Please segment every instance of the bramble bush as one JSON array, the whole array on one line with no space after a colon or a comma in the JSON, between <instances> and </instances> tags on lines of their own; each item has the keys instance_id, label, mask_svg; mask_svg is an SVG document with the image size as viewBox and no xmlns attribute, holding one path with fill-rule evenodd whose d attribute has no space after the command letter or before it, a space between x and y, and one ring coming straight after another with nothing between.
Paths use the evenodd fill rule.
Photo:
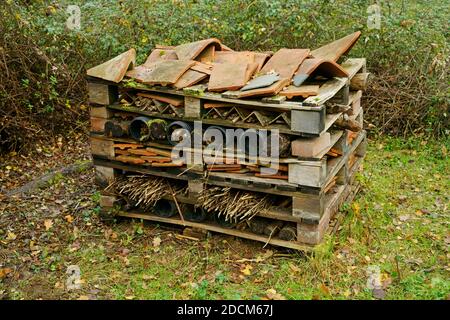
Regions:
<instances>
[{"instance_id":1,"label":"bramble bush","mask_svg":"<svg viewBox=\"0 0 450 320\"><path fill-rule=\"evenodd\" d=\"M22 76L14 80L14 87L21 88L26 84L27 88L20 94L0 84L0 131L7 132L9 137L14 135L7 121L5 127L5 104L14 104L21 114L44 121L48 121L48 117L41 119L38 114L70 114L68 121L83 120L86 95L83 77L85 69L102 62L132 47L137 49L139 62L143 61L155 44L173 45L209 37L217 37L234 50L275 50L282 47L315 48L359 29L364 34L349 55L356 57L367 57L369 71L373 74L370 87L364 98L366 124L375 132L405 135L429 133L440 135L448 135L449 31L447 25L449 18L449 7L442 1L414 2L398 0L394 1L381 1L381 28L369 30L367 23L368 16L367 9L374 1L356 0L323 0L293 1L256 0L252 1L234 0L223 1L217 0L194 1L190 0L121 0L117 1L99 0L24 1L7 0L2 5L0 28L3 36L0 45L4 58L2 63ZM27 65L15 64L18 47L12 46L13 41L34 47L28 58L42 67L21 72ZM81 10L81 30L68 30L65 23L69 16L66 10L68 5L78 5ZM10 81L11 74L1 73L1 84ZM47 57L43 60L37 52ZM44 71L44 76L38 77Z\"/></svg>"}]
</instances>

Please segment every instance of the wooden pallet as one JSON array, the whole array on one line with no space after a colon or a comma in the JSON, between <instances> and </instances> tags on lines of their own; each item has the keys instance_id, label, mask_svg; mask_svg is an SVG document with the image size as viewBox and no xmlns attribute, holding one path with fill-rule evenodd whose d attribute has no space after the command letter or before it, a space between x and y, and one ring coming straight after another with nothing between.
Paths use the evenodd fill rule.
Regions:
<instances>
[{"instance_id":1,"label":"wooden pallet","mask_svg":"<svg viewBox=\"0 0 450 320\"><path fill-rule=\"evenodd\" d=\"M302 102L291 102L275 97L256 100L226 98L223 94L205 92L205 86L199 85L179 90L166 87L129 83L124 82L119 85L88 77L88 89L92 110L104 106L120 111L127 111L145 115L176 120L186 119L195 120L200 120L206 124L227 126L228 127L278 129L283 133L311 136L316 136L328 130L339 117L342 112L328 113L327 103L338 104L344 106L350 106L350 92L353 77L359 74L366 74L365 67L366 63L365 59L349 59L342 65L349 74L349 78L335 78L328 81L320 87L319 95L308 98ZM182 97L184 101L184 108L180 116L175 117L159 114L153 114L134 108L124 108L117 104L119 97L119 90L124 91L147 92L155 94L163 94L169 97ZM211 119L205 116L210 110L205 109L205 104L213 102L229 103L246 114L256 113L255 117L262 119L269 118L258 123L249 123L243 120L233 121L222 119ZM108 111L93 110L92 117L101 113L106 116ZM274 124L275 119L284 119L285 124ZM269 113L270 117L265 114Z\"/></svg>"},{"instance_id":2,"label":"wooden pallet","mask_svg":"<svg viewBox=\"0 0 450 320\"><path fill-rule=\"evenodd\" d=\"M298 250L309 250L321 241L329 228L331 220L345 201L351 201L358 190L355 181L356 174L360 170L366 150L366 132L350 133L343 124L349 120L363 126L363 110L361 106L361 99L367 78L365 59L349 59L342 66L349 73L349 78L334 78L321 84L318 95L300 101L287 101L285 96L266 97L262 99L235 99L229 91L221 94L206 92L204 86L199 85L179 90L158 86L149 86L127 81L117 84L88 77L88 86L91 108L91 144L93 159L96 170L96 183L104 189L115 179L123 175L139 174L162 178L185 185L187 194L174 196L168 193L164 199L187 205L196 205L201 191L216 186L273 195L291 205L272 208L258 213L255 219L279 222L293 232L295 239L291 241L282 240L275 235L267 236L247 230L225 228L212 221L198 222L187 221L180 217L164 218L148 212L136 211L127 211L120 207L121 200L115 195L103 192L100 201L103 212L113 212L121 216L202 229ZM118 158L119 152L113 147L117 144L129 144L135 147L138 142L128 137L114 138L104 135L106 121L133 118L140 115L151 118L185 122L200 121L205 125L214 125L232 128L255 129L275 129L302 144L304 138L318 137L325 132L330 132L331 144L320 147L320 152L310 153L308 158L289 157L276 160L285 167L282 180L258 176L251 174L208 171L204 162L176 167L163 167L158 163L129 164ZM133 99L137 94L141 96L162 95L180 105L152 111L140 108L138 104L125 104L118 100L127 97ZM168 157L173 147L167 144L152 141L139 143L143 148L154 148ZM219 109L212 111L218 103L228 104L229 112L236 112L237 116L232 120ZM188 150L197 155L202 155L200 148ZM240 156L242 162L253 160L246 156ZM332 149L334 153L333 157L325 155Z\"/></svg>"},{"instance_id":3,"label":"wooden pallet","mask_svg":"<svg viewBox=\"0 0 450 320\"><path fill-rule=\"evenodd\" d=\"M341 134L333 146L342 150L343 155L335 158L323 157L311 160L301 160L293 158L279 159L279 164L287 166L288 181L269 178L258 177L253 175L218 172L207 172L204 164L195 166L195 169L189 170L185 167L179 168L154 168L147 166L127 164L116 160L117 151L114 147L115 143L126 143L132 145L137 145L132 139L112 138L97 134L91 134L91 147L95 165L110 167L122 170L137 171L148 174L166 177L178 177L185 180L203 178L207 177L209 181L226 186L237 187L277 194L281 192L294 192L305 189L315 189L322 190L334 179L339 176L351 156L356 154L359 158L364 156L362 145L366 143L366 133L362 130L351 144L347 143L348 138L347 134ZM151 143L141 143L140 145L158 148L167 152L171 152L170 146L149 142ZM193 153L198 151L201 160L201 151L190 149Z\"/></svg>"},{"instance_id":4,"label":"wooden pallet","mask_svg":"<svg viewBox=\"0 0 450 320\"><path fill-rule=\"evenodd\" d=\"M298 250L311 250L313 246L321 242L328 229L331 220L345 201L351 201L355 193L355 185L348 183L346 184L337 186L324 197L325 203L325 211L323 216L319 221L315 222L308 221L292 215L288 211L275 208L258 213L258 217L267 219L267 221L282 221L296 230L296 239L289 241L280 239L275 236L267 236L254 233L247 229L245 230L222 227L215 222L211 220L199 223L197 222L188 221L180 216L168 218L159 216L149 212L135 211L124 211L117 207L118 199L116 196L108 195L102 195L100 202L104 212L113 212L113 214L124 217L142 219L157 222L192 227L258 241L265 243ZM180 204L184 203L193 205L197 203L197 197L193 195L188 196L176 196L177 202ZM360 164L355 164L352 175L355 176ZM173 200L173 196L168 194L164 199ZM295 205L295 199L293 205Z\"/></svg>"}]
</instances>

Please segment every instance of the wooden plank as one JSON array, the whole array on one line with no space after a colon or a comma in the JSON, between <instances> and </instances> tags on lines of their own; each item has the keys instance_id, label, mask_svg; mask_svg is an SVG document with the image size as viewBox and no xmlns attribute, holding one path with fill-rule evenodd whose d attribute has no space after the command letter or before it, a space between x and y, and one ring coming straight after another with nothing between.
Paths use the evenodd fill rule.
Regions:
<instances>
[{"instance_id":1,"label":"wooden plank","mask_svg":"<svg viewBox=\"0 0 450 320\"><path fill-rule=\"evenodd\" d=\"M323 107L323 109L314 111L306 110L291 110L291 130L295 132L308 134L315 135L320 135L325 129L325 125L326 111Z\"/></svg>"},{"instance_id":2,"label":"wooden plank","mask_svg":"<svg viewBox=\"0 0 450 320\"><path fill-rule=\"evenodd\" d=\"M348 74L348 78L351 79L358 73L361 72L365 72L366 66L366 59L364 58L348 58L343 64L342 62L342 67Z\"/></svg>"},{"instance_id":3,"label":"wooden plank","mask_svg":"<svg viewBox=\"0 0 450 320\"><path fill-rule=\"evenodd\" d=\"M185 117L188 118L200 118L201 114L201 100L197 98L193 97L186 96L185 99Z\"/></svg>"},{"instance_id":4,"label":"wooden plank","mask_svg":"<svg viewBox=\"0 0 450 320\"><path fill-rule=\"evenodd\" d=\"M223 228L211 222L209 223L203 223L191 222L186 220L182 221L179 217L171 218L165 218L149 214L145 214L119 211L118 215L125 217L148 220L154 221L156 222L173 224L197 228L225 234L242 238L261 242L284 247L297 250L307 251L311 251L312 247L307 245L303 245L294 241L287 241L281 240L274 238L270 238L266 236L258 235L245 231L234 229L229 229Z\"/></svg>"},{"instance_id":5,"label":"wooden plank","mask_svg":"<svg viewBox=\"0 0 450 320\"><path fill-rule=\"evenodd\" d=\"M299 160L312 161L317 161L322 159L332 147L334 147L339 140L340 140L343 135L344 131L340 130L332 132L331 131L330 143L329 145L321 150L313 156L311 157L298 157Z\"/></svg>"},{"instance_id":6,"label":"wooden plank","mask_svg":"<svg viewBox=\"0 0 450 320\"><path fill-rule=\"evenodd\" d=\"M360 90L357 91L351 91L349 95L350 103L351 108L346 112L346 114L351 115L358 115L361 109L361 105L362 91Z\"/></svg>"},{"instance_id":7,"label":"wooden plank","mask_svg":"<svg viewBox=\"0 0 450 320\"><path fill-rule=\"evenodd\" d=\"M110 167L104 166L94 165L95 171L95 183L101 187L105 188L116 178L114 169Z\"/></svg>"},{"instance_id":8,"label":"wooden plank","mask_svg":"<svg viewBox=\"0 0 450 320\"><path fill-rule=\"evenodd\" d=\"M327 131L336 121L337 120L342 116L342 113L337 113L333 114L327 114L325 118L325 123L323 131Z\"/></svg>"},{"instance_id":9,"label":"wooden plank","mask_svg":"<svg viewBox=\"0 0 450 320\"><path fill-rule=\"evenodd\" d=\"M203 192L205 185L203 180L197 179L199 180L189 180L188 183L189 196L192 197L196 197L201 193Z\"/></svg>"},{"instance_id":10,"label":"wooden plank","mask_svg":"<svg viewBox=\"0 0 450 320\"><path fill-rule=\"evenodd\" d=\"M360 144L366 137L366 133L365 131L361 131L358 135L352 142L352 143L348 148L346 154L340 157L334 159L330 159L328 162L327 167L327 177L325 180L324 185L327 185L330 181L337 173L341 168L348 160L350 156L356 149Z\"/></svg>"},{"instance_id":11,"label":"wooden plank","mask_svg":"<svg viewBox=\"0 0 450 320\"><path fill-rule=\"evenodd\" d=\"M191 170L187 171L184 169L173 168L172 172L168 172L149 167L126 164L119 162L93 157L94 164L137 173L148 174L156 176L187 181L191 179L198 179L203 177L203 172L198 173ZM295 196L299 191L286 191L286 185L278 185L275 183L276 188L266 187L262 188L257 182L245 185L231 182L231 179L223 181L224 180L217 180L218 177L208 177L208 184L224 187L229 187L248 191L268 193L276 195L289 196ZM290 186L290 190L304 190L310 192L317 192L314 190L297 186L297 188ZM280 182L279 180L272 179L273 181ZM260 178L253 177L257 179L262 179Z\"/></svg>"},{"instance_id":12,"label":"wooden plank","mask_svg":"<svg viewBox=\"0 0 450 320\"><path fill-rule=\"evenodd\" d=\"M320 153L325 149L331 147L331 134L328 132L323 132L320 136L311 138L300 138L295 140L291 142L291 155L302 158L316 158L316 155Z\"/></svg>"},{"instance_id":13,"label":"wooden plank","mask_svg":"<svg viewBox=\"0 0 450 320\"><path fill-rule=\"evenodd\" d=\"M312 187L321 188L326 177L327 171L327 163L325 159L318 161L305 161L301 164L297 163L293 163L289 164L288 174L289 178L288 180L290 184Z\"/></svg>"},{"instance_id":14,"label":"wooden plank","mask_svg":"<svg viewBox=\"0 0 450 320\"><path fill-rule=\"evenodd\" d=\"M113 114L113 112L105 106L91 106L90 109L90 117L108 119L112 118Z\"/></svg>"},{"instance_id":15,"label":"wooden plank","mask_svg":"<svg viewBox=\"0 0 450 320\"><path fill-rule=\"evenodd\" d=\"M101 133L105 131L104 130L106 119L102 118L94 117L90 117L91 129L92 133L93 132Z\"/></svg>"},{"instance_id":16,"label":"wooden plank","mask_svg":"<svg viewBox=\"0 0 450 320\"><path fill-rule=\"evenodd\" d=\"M326 201L326 207L323 209L324 211L318 223L319 224L313 224L301 223L297 224L297 241L313 245L318 244L322 241L324 235L329 225L330 220L332 216L336 214L339 209L339 206L344 202L346 194L345 193L346 190L350 190L350 188L347 184L347 186L340 186L337 191L330 196Z\"/></svg>"}]
</instances>

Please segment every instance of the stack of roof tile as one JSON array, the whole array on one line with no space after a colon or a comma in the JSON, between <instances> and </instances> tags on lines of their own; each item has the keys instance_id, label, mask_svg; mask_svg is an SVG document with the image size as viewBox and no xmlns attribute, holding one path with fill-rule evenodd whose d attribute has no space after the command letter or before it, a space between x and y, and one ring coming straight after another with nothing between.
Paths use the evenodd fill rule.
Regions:
<instances>
[{"instance_id":1,"label":"stack of roof tile","mask_svg":"<svg viewBox=\"0 0 450 320\"><path fill-rule=\"evenodd\" d=\"M100 65L88 70L88 75L117 83L128 77L144 84L170 86L180 89L202 83L206 86L208 91L215 92L235 91L234 96L239 98L274 95L278 94L283 95L290 99L294 97L305 97L317 95L318 86L310 81L320 76L326 78L349 76L346 72L338 63L340 57L348 52L360 37L361 32L356 32L314 50L306 49L291 49L283 48L275 52L234 51L223 44L218 39L212 38L174 46L157 46L142 65L135 66L136 51L132 49Z\"/></svg>"}]
</instances>

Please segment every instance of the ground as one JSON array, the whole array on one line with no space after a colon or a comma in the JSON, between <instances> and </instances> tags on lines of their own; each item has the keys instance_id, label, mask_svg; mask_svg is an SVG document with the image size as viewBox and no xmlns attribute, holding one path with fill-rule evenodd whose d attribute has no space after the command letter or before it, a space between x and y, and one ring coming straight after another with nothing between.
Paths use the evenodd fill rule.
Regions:
<instances>
[{"instance_id":1,"label":"ground","mask_svg":"<svg viewBox=\"0 0 450 320\"><path fill-rule=\"evenodd\" d=\"M335 236L330 236L312 253L306 254L273 247L262 248L262 244L211 233L206 240L194 241L177 237L181 229L128 220L105 224L97 217L99 194L93 182L93 169L84 169L69 175L58 174L41 188L21 197L11 198L4 194L43 174L49 169L89 159L87 141L81 135L71 144L65 142L66 138L57 139L54 147L38 146L29 154L7 154L0 159L0 299L283 299L450 299L449 258L449 179L448 142L422 138L409 141L390 138L371 139L363 173L358 177L363 187L354 203L343 208L345 218ZM68 266L79 266L80 278L67 274ZM367 284L370 279L380 279L379 285L375 290ZM76 288L67 290L71 282Z\"/></svg>"}]
</instances>

